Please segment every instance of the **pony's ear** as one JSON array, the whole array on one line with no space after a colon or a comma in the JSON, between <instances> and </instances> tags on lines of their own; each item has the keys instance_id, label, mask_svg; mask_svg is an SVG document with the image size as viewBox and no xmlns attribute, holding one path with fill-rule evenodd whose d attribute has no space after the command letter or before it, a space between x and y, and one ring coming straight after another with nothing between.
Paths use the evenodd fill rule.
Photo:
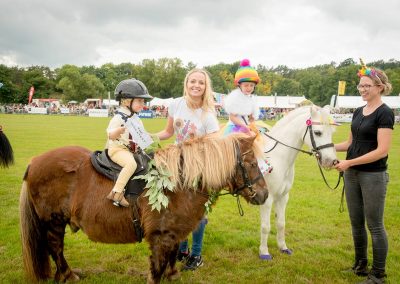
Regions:
<instances>
[{"instance_id":1,"label":"pony's ear","mask_svg":"<svg viewBox=\"0 0 400 284\"><path fill-rule=\"evenodd\" d=\"M253 144L257 136L257 134L253 133L255 132L250 131L250 134L247 135L246 140L251 145Z\"/></svg>"},{"instance_id":2,"label":"pony's ear","mask_svg":"<svg viewBox=\"0 0 400 284\"><path fill-rule=\"evenodd\" d=\"M310 116L312 119L316 119L316 114L317 116L320 111L322 109L318 106L314 105L312 105L310 109Z\"/></svg>"},{"instance_id":3,"label":"pony's ear","mask_svg":"<svg viewBox=\"0 0 400 284\"><path fill-rule=\"evenodd\" d=\"M329 113L332 113L332 107L330 105L326 105L322 108L325 110Z\"/></svg>"}]
</instances>

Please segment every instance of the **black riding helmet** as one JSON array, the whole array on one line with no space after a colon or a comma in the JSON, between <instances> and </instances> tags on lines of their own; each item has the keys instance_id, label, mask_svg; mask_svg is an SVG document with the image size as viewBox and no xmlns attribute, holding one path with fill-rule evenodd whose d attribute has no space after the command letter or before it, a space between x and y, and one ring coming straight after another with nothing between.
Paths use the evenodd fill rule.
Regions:
<instances>
[{"instance_id":1,"label":"black riding helmet","mask_svg":"<svg viewBox=\"0 0 400 284\"><path fill-rule=\"evenodd\" d=\"M148 91L145 85L140 81L134 78L130 79L127 79L122 81L117 85L114 93L117 101L121 101L121 99L139 98L148 99L152 99L153 97L149 95Z\"/></svg>"},{"instance_id":2,"label":"black riding helmet","mask_svg":"<svg viewBox=\"0 0 400 284\"><path fill-rule=\"evenodd\" d=\"M131 116L135 113L132 108L134 98L151 99L154 97L150 96L146 87L142 82L134 78L131 79L127 79L122 81L117 85L114 93L117 101L121 102L121 99L132 99L129 106L129 110L131 111Z\"/></svg>"}]
</instances>

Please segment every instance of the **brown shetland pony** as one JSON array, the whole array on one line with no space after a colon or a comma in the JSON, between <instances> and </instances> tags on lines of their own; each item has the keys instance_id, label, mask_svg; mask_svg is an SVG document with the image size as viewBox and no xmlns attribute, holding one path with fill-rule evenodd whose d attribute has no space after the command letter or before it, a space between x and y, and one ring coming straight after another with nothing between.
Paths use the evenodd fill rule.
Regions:
<instances>
[{"instance_id":1,"label":"brown shetland pony","mask_svg":"<svg viewBox=\"0 0 400 284\"><path fill-rule=\"evenodd\" d=\"M113 186L113 182L96 172L90 162L91 152L84 148L71 146L53 150L32 159L25 174L20 197L20 222L24 264L26 273L30 280L35 282L48 279L51 275L49 255L56 263L55 281L60 282L79 280L78 276L71 269L63 256L65 226L69 224L74 233L80 229L93 241L107 243L133 243L137 241L132 221L132 208L122 208L113 206L106 196ZM240 194L250 203L259 205L264 203L268 195L266 185L257 165L254 137L234 135L225 138L205 137L192 140L179 145L171 145L155 153L156 167L164 167L172 174L171 180L177 185L173 192L166 191L169 201L168 208L152 211L147 198L142 194L138 199L144 238L148 242L151 251L150 262L150 271L147 279L148 283L159 283L163 275L170 280L178 277L179 273L175 266L178 244L197 226L205 211L209 190L219 191L225 188L233 194ZM195 181L199 182L197 188L193 188Z\"/></svg>"}]
</instances>

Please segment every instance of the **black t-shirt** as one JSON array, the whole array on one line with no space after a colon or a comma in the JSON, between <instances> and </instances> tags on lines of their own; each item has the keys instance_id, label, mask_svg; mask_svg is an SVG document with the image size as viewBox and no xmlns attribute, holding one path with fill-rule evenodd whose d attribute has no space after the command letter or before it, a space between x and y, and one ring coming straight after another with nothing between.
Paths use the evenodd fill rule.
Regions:
<instances>
[{"instance_id":1,"label":"black t-shirt","mask_svg":"<svg viewBox=\"0 0 400 284\"><path fill-rule=\"evenodd\" d=\"M346 159L353 159L361 156L376 149L378 145L377 138L377 133L379 128L388 128L393 129L394 123L394 113L386 104L382 104L372 113L366 116L363 115L363 110L364 106L356 109L353 115L351 126L352 138L352 143L348 150ZM387 168L387 162L388 156L371 163L353 166L352 168L362 171L374 172L385 171Z\"/></svg>"}]
</instances>

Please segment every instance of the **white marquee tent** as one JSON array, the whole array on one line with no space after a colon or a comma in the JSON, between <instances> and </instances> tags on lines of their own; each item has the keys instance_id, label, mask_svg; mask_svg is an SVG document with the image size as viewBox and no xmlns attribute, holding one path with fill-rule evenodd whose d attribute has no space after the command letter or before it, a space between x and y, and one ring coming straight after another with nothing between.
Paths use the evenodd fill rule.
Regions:
<instances>
[{"instance_id":1,"label":"white marquee tent","mask_svg":"<svg viewBox=\"0 0 400 284\"><path fill-rule=\"evenodd\" d=\"M118 106L119 104L119 102L115 100L111 99L110 100L106 99L104 99L102 103L104 104L102 105L109 106Z\"/></svg>"},{"instance_id":2,"label":"white marquee tent","mask_svg":"<svg viewBox=\"0 0 400 284\"><path fill-rule=\"evenodd\" d=\"M172 101L174 99L172 98L163 99L154 97L150 102L149 105L150 107L157 106L161 106L168 107Z\"/></svg>"},{"instance_id":3,"label":"white marquee tent","mask_svg":"<svg viewBox=\"0 0 400 284\"><path fill-rule=\"evenodd\" d=\"M334 94L331 98L330 106L333 107L340 109L347 108L356 108L362 106L366 104L366 102L362 100L361 96L337 96L336 103L335 107L334 105L335 101L335 96ZM394 109L400 109L400 96L382 96L382 101L386 104L391 108Z\"/></svg>"},{"instance_id":4,"label":"white marquee tent","mask_svg":"<svg viewBox=\"0 0 400 284\"><path fill-rule=\"evenodd\" d=\"M274 108L281 108L294 109L302 102L307 99L303 96L257 96L257 102L259 107ZM150 107L155 106L163 106L168 107L171 102L174 99L172 98L163 99L154 97L150 102ZM217 105L223 105L225 94L217 94L216 101Z\"/></svg>"},{"instance_id":5,"label":"white marquee tent","mask_svg":"<svg viewBox=\"0 0 400 284\"><path fill-rule=\"evenodd\" d=\"M307 99L303 96L257 96L257 102L259 107L274 108L280 108L293 109L295 108L302 102Z\"/></svg>"}]
</instances>

